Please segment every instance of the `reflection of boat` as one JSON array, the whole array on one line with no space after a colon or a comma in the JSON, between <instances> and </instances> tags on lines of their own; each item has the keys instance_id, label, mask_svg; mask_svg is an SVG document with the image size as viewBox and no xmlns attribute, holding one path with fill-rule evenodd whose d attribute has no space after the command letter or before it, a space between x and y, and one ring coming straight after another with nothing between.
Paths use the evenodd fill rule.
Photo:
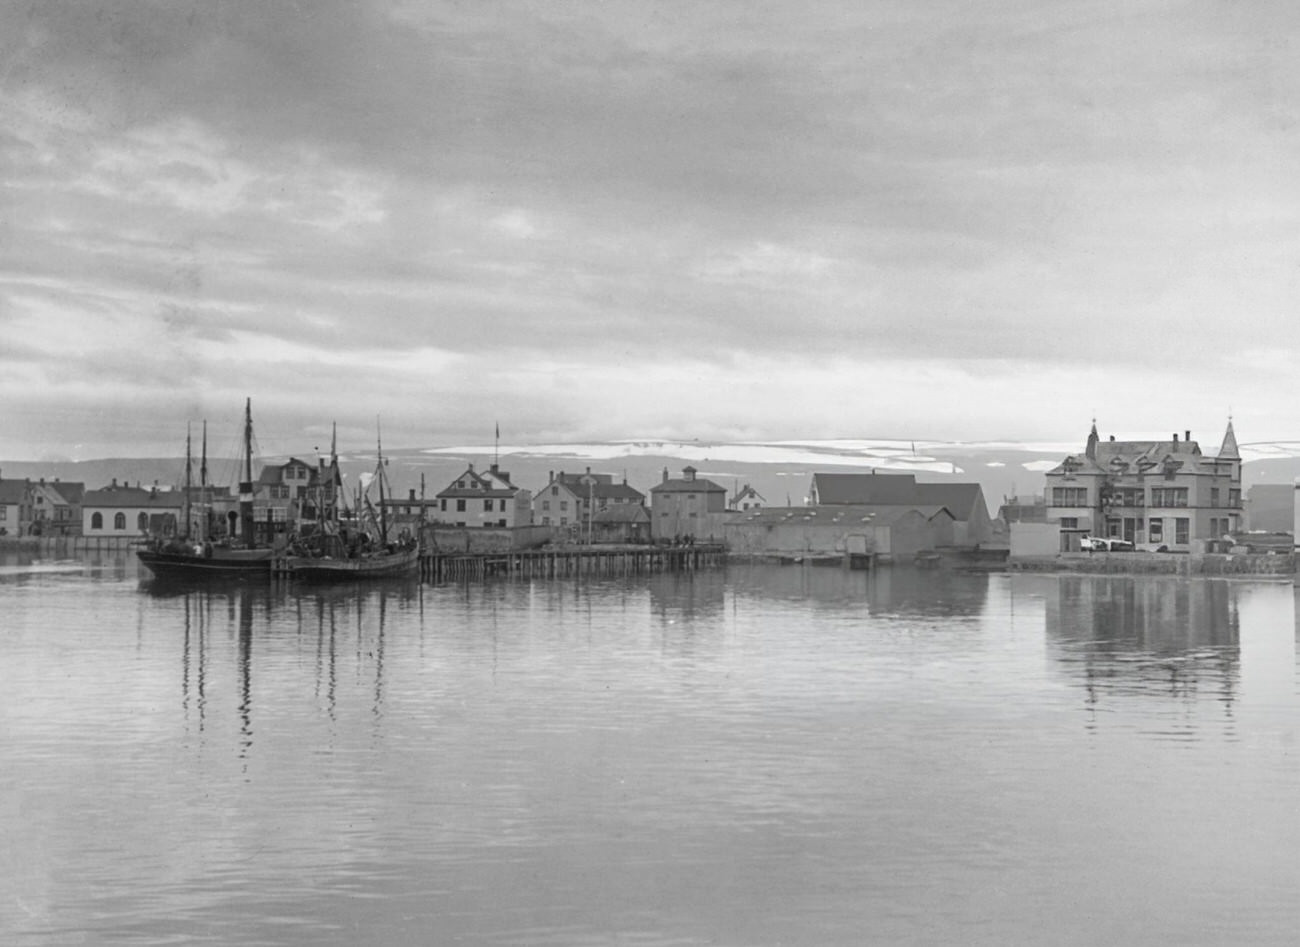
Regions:
<instances>
[{"instance_id":1,"label":"reflection of boat","mask_svg":"<svg viewBox=\"0 0 1300 947\"><path fill-rule=\"evenodd\" d=\"M274 550L268 546L257 546L254 542L253 503L251 398L246 403L244 434L244 479L240 484L240 507L241 537L215 538L205 535L196 538L189 535L190 465L189 440L187 435L186 482L186 508L184 535L168 538L154 538L136 552L139 560L159 579L200 579L211 576L238 577L269 577ZM204 468L206 472L206 446Z\"/></svg>"},{"instance_id":2,"label":"reflection of boat","mask_svg":"<svg viewBox=\"0 0 1300 947\"><path fill-rule=\"evenodd\" d=\"M317 557L291 557L286 561L292 577L317 581L335 581L403 576L413 573L418 563L419 549L413 544L382 548L377 551L342 557L321 556Z\"/></svg>"},{"instance_id":3,"label":"reflection of boat","mask_svg":"<svg viewBox=\"0 0 1300 947\"><path fill-rule=\"evenodd\" d=\"M416 571L419 558L418 542L406 534L392 542L388 536L385 497L385 464L381 447L378 443L378 462L374 480L378 481L379 505L377 517L373 507L365 497L366 517L358 516L366 525L349 533L339 522L337 515L323 523L315 535L298 538L295 544L297 554L286 556L280 565L294 578L323 582L408 576ZM331 444L331 470L337 469L337 449Z\"/></svg>"}]
</instances>

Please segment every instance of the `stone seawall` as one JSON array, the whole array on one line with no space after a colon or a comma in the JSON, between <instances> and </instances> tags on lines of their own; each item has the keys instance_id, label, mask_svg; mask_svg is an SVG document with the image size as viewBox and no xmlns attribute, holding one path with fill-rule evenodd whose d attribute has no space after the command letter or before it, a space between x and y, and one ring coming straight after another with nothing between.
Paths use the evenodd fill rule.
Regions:
<instances>
[{"instance_id":1,"label":"stone seawall","mask_svg":"<svg viewBox=\"0 0 1300 947\"><path fill-rule=\"evenodd\" d=\"M1296 572L1297 558L1295 554L1190 554L1132 553L1095 553L1011 558L1005 565L1006 571L1039 572L1068 572L1098 574L1157 574L1203 576L1268 576L1293 577Z\"/></svg>"}]
</instances>

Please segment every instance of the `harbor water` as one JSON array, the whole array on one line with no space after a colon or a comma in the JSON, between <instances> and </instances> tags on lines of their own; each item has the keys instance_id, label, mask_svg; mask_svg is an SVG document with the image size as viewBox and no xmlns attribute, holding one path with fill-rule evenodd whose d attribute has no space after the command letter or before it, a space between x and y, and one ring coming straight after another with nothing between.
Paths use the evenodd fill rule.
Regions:
<instances>
[{"instance_id":1,"label":"harbor water","mask_svg":"<svg viewBox=\"0 0 1300 947\"><path fill-rule=\"evenodd\" d=\"M1300 704L1296 683L1297 598L1292 582L1172 577L1007 575L745 564L686 574L422 584L417 581L310 588L245 583L202 589L154 586L128 552L53 561L10 552L0 565L0 940L17 945L862 945L1292 944L1300 927Z\"/></svg>"}]
</instances>

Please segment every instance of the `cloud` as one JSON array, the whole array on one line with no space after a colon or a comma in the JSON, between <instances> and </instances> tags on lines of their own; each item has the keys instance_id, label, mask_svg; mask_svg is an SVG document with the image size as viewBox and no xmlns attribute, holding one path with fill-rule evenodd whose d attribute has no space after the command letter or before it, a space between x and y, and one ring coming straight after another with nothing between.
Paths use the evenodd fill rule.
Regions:
<instances>
[{"instance_id":1,"label":"cloud","mask_svg":"<svg viewBox=\"0 0 1300 947\"><path fill-rule=\"evenodd\" d=\"M268 391L296 425L310 414L400 417L412 437L455 436L507 413L548 439L641 431L771 436L808 427L830 434L909 429L1051 437L1063 417L1134 414L1134 426L1168 427L1167 414L1251 414L1274 435L1295 421L1273 396L1299 353L1290 328L1297 285L1297 67L1284 42L1292 14L1282 4L1192 5L1174 14L1164 2L1009 5L826 4L815 17L784 4L524 4L68 2L0 6L0 166L8 211L0 223L0 320L16 342L1 389L26 419L69 371L119 406L170 413ZM59 396L72 418L96 417L89 386L72 385ZM40 423L32 419L0 432L0 454L17 450Z\"/></svg>"}]
</instances>

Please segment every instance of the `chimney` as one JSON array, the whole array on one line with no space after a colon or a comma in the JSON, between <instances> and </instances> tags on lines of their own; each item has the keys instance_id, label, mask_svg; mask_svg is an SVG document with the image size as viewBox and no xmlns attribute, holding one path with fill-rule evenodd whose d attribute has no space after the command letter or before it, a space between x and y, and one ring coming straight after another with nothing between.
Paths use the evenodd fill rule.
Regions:
<instances>
[{"instance_id":1,"label":"chimney","mask_svg":"<svg viewBox=\"0 0 1300 947\"><path fill-rule=\"evenodd\" d=\"M1173 449L1176 453L1179 440L1179 435L1175 431L1172 436Z\"/></svg>"},{"instance_id":2,"label":"chimney","mask_svg":"<svg viewBox=\"0 0 1300 947\"><path fill-rule=\"evenodd\" d=\"M1184 440L1190 443L1191 439L1191 434L1190 430L1186 430L1185 433Z\"/></svg>"},{"instance_id":3,"label":"chimney","mask_svg":"<svg viewBox=\"0 0 1300 947\"><path fill-rule=\"evenodd\" d=\"M1111 434L1109 438L1110 443L1115 441L1115 435Z\"/></svg>"},{"instance_id":4,"label":"chimney","mask_svg":"<svg viewBox=\"0 0 1300 947\"><path fill-rule=\"evenodd\" d=\"M413 501L416 499L416 492L414 488L409 489L409 499Z\"/></svg>"},{"instance_id":5,"label":"chimney","mask_svg":"<svg viewBox=\"0 0 1300 947\"><path fill-rule=\"evenodd\" d=\"M667 482L669 478L668 469L665 465L662 474L662 482Z\"/></svg>"},{"instance_id":6,"label":"chimney","mask_svg":"<svg viewBox=\"0 0 1300 947\"><path fill-rule=\"evenodd\" d=\"M114 478L112 478L111 486L112 490L117 488L117 480L114 476Z\"/></svg>"}]
</instances>

